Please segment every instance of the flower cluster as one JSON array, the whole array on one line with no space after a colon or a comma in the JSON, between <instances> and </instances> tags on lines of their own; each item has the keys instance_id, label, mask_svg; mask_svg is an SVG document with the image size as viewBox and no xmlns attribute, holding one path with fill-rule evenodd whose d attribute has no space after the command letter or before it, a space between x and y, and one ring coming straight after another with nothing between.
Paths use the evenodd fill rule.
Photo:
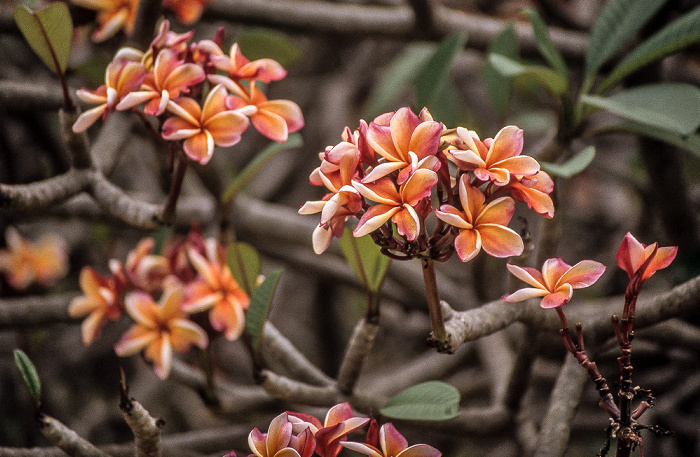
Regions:
<instances>
[{"instance_id":1,"label":"flower cluster","mask_svg":"<svg viewBox=\"0 0 700 457\"><path fill-rule=\"evenodd\" d=\"M0 249L0 273L3 273L9 286L17 290L24 290L34 283L44 286L49 286L59 279L64 277L68 271L68 262L67 247L64 241L56 235L48 235L35 242L24 239L16 229L10 226L5 230L6 249Z\"/></svg>"},{"instance_id":2,"label":"flower cluster","mask_svg":"<svg viewBox=\"0 0 700 457\"><path fill-rule=\"evenodd\" d=\"M138 8L140 4L140 0L70 0L73 5L97 12L96 19L99 25L92 33L92 41L101 42L109 39L122 30L129 36L133 32ZM179 22L187 25L191 25L199 20L206 5L213 0L164 0L163 8L174 12Z\"/></svg>"},{"instance_id":3,"label":"flower cluster","mask_svg":"<svg viewBox=\"0 0 700 457\"><path fill-rule=\"evenodd\" d=\"M268 100L260 86L286 77L286 72L277 61L269 59L250 61L243 56L237 44L232 45L229 56L222 51L220 44L223 40L222 33L218 33L214 40L204 40L190 44L193 33L177 34L169 30L169 21L163 21L158 34L146 52L126 47L120 49L106 69L105 84L95 90L79 89L76 95L84 102L99 105L81 114L73 126L74 133L83 132L99 119L104 119L113 111L135 110L145 115L154 116L162 122L160 135L164 140L182 142L182 147L189 158L205 165L211 158L215 146L228 147L236 144L250 124L266 137L279 142L286 141L288 134L303 128L304 120L299 106L288 100Z\"/></svg>"},{"instance_id":4,"label":"flower cluster","mask_svg":"<svg viewBox=\"0 0 700 457\"><path fill-rule=\"evenodd\" d=\"M71 317L85 317L81 328L84 345L90 345L98 336L103 326L109 321L119 319L125 312L135 323L114 347L118 356L128 356L144 351L145 358L153 363L157 375L164 379L169 375L173 351L184 353L194 346L206 349L210 336L219 331L229 340L236 340L243 332L249 297L235 280L226 262L224 247L214 239L204 239L198 230L192 230L186 239L171 242L163 255L154 254L155 242L152 238L143 238L123 263L113 258L109 264L111 275L102 276L89 266L81 270L80 283L84 295L74 298L68 307ZM190 318L190 314L207 312L211 331L207 332ZM160 295L158 303L153 298Z\"/></svg>"},{"instance_id":5,"label":"flower cluster","mask_svg":"<svg viewBox=\"0 0 700 457\"><path fill-rule=\"evenodd\" d=\"M425 108L417 115L407 106L395 112L383 114L368 124L362 120L357 130L345 129L342 136L343 141L319 154L321 164L310 175L311 184L325 187L329 192L319 201L309 201L298 211L302 214L321 213L321 222L312 235L315 253L321 253L327 249L333 237L341 237L346 220L358 217L354 236L369 234L388 256L402 259L419 257L445 261L454 252L466 263L482 250L495 257L517 256L523 252L523 243L519 235L508 226L515 208L515 200L524 202L538 213L551 219L555 208L549 195L553 189L553 182L532 157L521 155L523 147L523 131L515 126L504 127L495 137L481 140L476 133L461 127L449 130L435 120ZM434 208L438 220L429 237L426 218Z\"/></svg>"},{"instance_id":6,"label":"flower cluster","mask_svg":"<svg viewBox=\"0 0 700 457\"><path fill-rule=\"evenodd\" d=\"M372 457L440 457L441 453L431 446L424 444L409 446L406 440L390 422L379 427L376 421L368 418L356 417L348 403L334 405L328 412L323 424L316 418L305 413L286 412L279 415L272 420L266 433L261 432L256 428L249 434L248 441L252 453L250 457L310 457L314 455L321 457L337 457L344 447ZM348 435L360 429L368 423L370 424L365 442L348 441ZM230 452L226 457L234 457L236 453Z\"/></svg>"}]
</instances>

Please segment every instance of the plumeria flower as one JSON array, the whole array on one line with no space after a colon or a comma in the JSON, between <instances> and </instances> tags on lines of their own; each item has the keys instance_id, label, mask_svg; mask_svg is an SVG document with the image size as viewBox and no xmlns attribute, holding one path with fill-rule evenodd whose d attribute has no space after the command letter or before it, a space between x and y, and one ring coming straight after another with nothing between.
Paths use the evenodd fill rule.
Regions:
<instances>
[{"instance_id":1,"label":"plumeria flower","mask_svg":"<svg viewBox=\"0 0 700 457\"><path fill-rule=\"evenodd\" d=\"M186 25L190 25L195 23L201 18L205 6L213 0L164 0L163 5L164 8L174 12L179 22Z\"/></svg>"},{"instance_id":2,"label":"plumeria flower","mask_svg":"<svg viewBox=\"0 0 700 457\"><path fill-rule=\"evenodd\" d=\"M105 84L94 91L79 89L76 93L79 99L83 102L100 105L81 114L73 125L72 130L76 133L83 132L100 118L105 119L107 115L116 109L121 100L130 93L139 89L146 75L146 68L142 63L129 60L125 58L118 58L109 64L106 71Z\"/></svg>"},{"instance_id":3,"label":"plumeria flower","mask_svg":"<svg viewBox=\"0 0 700 457\"><path fill-rule=\"evenodd\" d=\"M60 238L54 235L45 236L35 243L24 239L15 228L10 226L6 229L5 236L8 249L0 249L0 273L4 273L7 283L16 290L23 290L29 287L32 283L36 282L44 286L52 285L59 279L64 277L68 271L68 259L66 243Z\"/></svg>"},{"instance_id":4,"label":"plumeria flower","mask_svg":"<svg viewBox=\"0 0 700 457\"><path fill-rule=\"evenodd\" d=\"M315 254L322 254L329 246L333 237L341 238L347 219L357 214L362 208L362 199L360 194L354 187L346 185L340 188L338 192L325 194L323 200L317 201L308 201L298 211L299 214L313 214L321 212L321 220L318 226L314 230L312 237L312 243Z\"/></svg>"},{"instance_id":5,"label":"plumeria flower","mask_svg":"<svg viewBox=\"0 0 700 457\"><path fill-rule=\"evenodd\" d=\"M426 444L417 444L409 446L405 437L399 433L391 423L386 423L379 428L378 439L372 439L368 433L368 442L362 443L346 441L341 443L343 447L347 448L371 457L439 457L443 454L433 447Z\"/></svg>"},{"instance_id":6,"label":"plumeria flower","mask_svg":"<svg viewBox=\"0 0 700 457\"><path fill-rule=\"evenodd\" d=\"M341 442L346 441L347 435L357 430L365 425L369 422L370 418L355 417L349 403L341 403L332 407L327 413L323 424L315 417L304 413L288 412L288 419L294 426L293 430L297 433L308 428L316 439L316 453L321 457L336 457L342 449Z\"/></svg>"},{"instance_id":7,"label":"plumeria flower","mask_svg":"<svg viewBox=\"0 0 700 457\"><path fill-rule=\"evenodd\" d=\"M126 110L142 103L147 102L143 110L146 114L158 116L165 112L169 101L189 92L191 87L204 81L205 77L204 71L200 66L190 63L186 63L178 57L178 52L170 49L163 49L158 53L152 73L147 74L141 86L141 90L132 92L126 95L117 106L116 110Z\"/></svg>"},{"instance_id":8,"label":"plumeria flower","mask_svg":"<svg viewBox=\"0 0 700 457\"><path fill-rule=\"evenodd\" d=\"M507 268L513 275L532 286L531 288L523 288L502 299L507 302L516 302L537 297L543 297L540 303L541 308L557 308L569 302L575 289L585 288L595 283L603 273L606 267L598 262L590 260L583 260L572 267L559 258L545 260L541 272L533 268L507 264Z\"/></svg>"},{"instance_id":9,"label":"plumeria flower","mask_svg":"<svg viewBox=\"0 0 700 457\"><path fill-rule=\"evenodd\" d=\"M374 151L386 160L376 166L363 178L362 183L372 182L395 171L399 171L396 183L402 186L417 169L425 169L436 171L441 167L437 155L443 124L433 121L427 109L423 109L419 116L412 112L410 108L404 107L395 112L391 117L388 125L382 125L386 117L377 119L369 125L366 138L367 142Z\"/></svg>"},{"instance_id":10,"label":"plumeria flower","mask_svg":"<svg viewBox=\"0 0 700 457\"><path fill-rule=\"evenodd\" d=\"M229 110L225 106L227 94L226 90L222 85L217 85L212 89L201 107L197 101L191 98L183 97L168 102L167 110L175 115L165 120L162 127L162 135L164 139L172 141L184 140L183 148L185 152L191 159L203 164L208 163L213 154L215 146L232 146L240 141L242 133L248 128L249 122L245 116L235 111Z\"/></svg>"},{"instance_id":11,"label":"plumeria flower","mask_svg":"<svg viewBox=\"0 0 700 457\"><path fill-rule=\"evenodd\" d=\"M186 300L182 305L183 309L191 313L209 310L209 319L212 326L215 330L223 332L225 337L229 340L234 340L240 337L243 331L245 322L245 311L248 307L250 299L243 289L239 286L226 263L225 251L214 239L209 239L206 244L207 250L207 258L193 248L188 251L189 259L199 274L198 278L186 286Z\"/></svg>"},{"instance_id":12,"label":"plumeria flower","mask_svg":"<svg viewBox=\"0 0 700 457\"><path fill-rule=\"evenodd\" d=\"M232 80L237 81L242 79L255 80L268 84L272 81L277 81L286 77L287 73L285 69L276 61L268 58L264 59L259 59L251 62L243 55L237 42L232 45L228 56L224 55L223 51L214 43L208 40L204 40L198 44L211 53L211 59L216 68L225 72Z\"/></svg>"},{"instance_id":13,"label":"plumeria flower","mask_svg":"<svg viewBox=\"0 0 700 457\"><path fill-rule=\"evenodd\" d=\"M361 154L359 150L354 144L344 141L336 145L319 154L321 165L314 170L310 175L309 180L312 185L325 186L332 192L339 192L341 187L351 184L352 180L356 177Z\"/></svg>"},{"instance_id":14,"label":"plumeria flower","mask_svg":"<svg viewBox=\"0 0 700 457\"><path fill-rule=\"evenodd\" d=\"M360 159L361 163L372 166L376 166L378 162L376 157L376 153L372 148L367 141L367 134L369 126L364 120L360 120L360 125L355 131L351 131L349 127L346 126L341 136L344 141L353 144L360 152ZM380 118L378 117L373 122L378 123ZM386 122L388 123L390 119L389 117Z\"/></svg>"},{"instance_id":15,"label":"plumeria flower","mask_svg":"<svg viewBox=\"0 0 700 457\"><path fill-rule=\"evenodd\" d=\"M176 52L178 56L183 56L188 50L188 43L194 34L194 30L184 33L175 33L170 30L170 22L167 20L163 20L160 25L156 36L149 46L146 52L142 53L141 62L146 66L149 71L152 71L155 63L153 55L157 56L161 50L168 49Z\"/></svg>"},{"instance_id":16,"label":"plumeria flower","mask_svg":"<svg viewBox=\"0 0 700 457\"><path fill-rule=\"evenodd\" d=\"M653 275L657 270L665 268L671 264L677 253L677 247L659 247L656 242L647 246L637 241L632 234L628 232L625 236L617 252L616 257L619 267L625 271L631 279L638 274L641 267L653 254L654 256L640 277L643 282Z\"/></svg>"},{"instance_id":17,"label":"plumeria flower","mask_svg":"<svg viewBox=\"0 0 700 457\"><path fill-rule=\"evenodd\" d=\"M554 183L550 176L545 172L540 170L539 172L531 176L515 176L511 175L511 181L507 188L515 200L526 203L528 207L534 210L539 214L551 219L554 213L554 203L549 195L553 190Z\"/></svg>"},{"instance_id":18,"label":"plumeria flower","mask_svg":"<svg viewBox=\"0 0 700 457\"><path fill-rule=\"evenodd\" d=\"M168 259L163 256L152 254L155 244L155 239L148 237L143 239L137 244L136 248L129 253L124 265L116 259L110 260L110 269L115 277L119 277L123 284L150 293L154 293L162 289L165 279L170 273Z\"/></svg>"},{"instance_id":19,"label":"plumeria flower","mask_svg":"<svg viewBox=\"0 0 700 457\"><path fill-rule=\"evenodd\" d=\"M459 183L459 198L462 210L444 203L436 213L437 217L449 224L457 228L459 232L454 241L455 250L462 261L467 262L477 255L482 248L490 255L501 258L521 255L524 248L522 240L518 234L507 226L511 219L516 205L511 197L500 197L486 204L483 192L470 184L468 175L462 174Z\"/></svg>"},{"instance_id":20,"label":"plumeria flower","mask_svg":"<svg viewBox=\"0 0 700 457\"><path fill-rule=\"evenodd\" d=\"M420 205L430 196L432 188L438 183L437 174L431 170L423 168L415 171L398 190L392 180L388 177L379 178L376 182L364 184L355 180L351 183L366 199L379 203L368 208L359 221L353 233L357 237L365 235L377 229L390 220L396 224L398 232L410 241L415 240L418 236L422 221L430 209L430 205Z\"/></svg>"},{"instance_id":21,"label":"plumeria flower","mask_svg":"<svg viewBox=\"0 0 700 457\"><path fill-rule=\"evenodd\" d=\"M226 100L226 107L249 117L253 127L266 137L278 142L283 142L287 140L288 134L300 130L304 125L304 119L301 110L297 104L289 100L268 100L264 93L256 86L255 81L251 81L249 90L227 78L221 79L217 78L218 75L211 75L208 80L223 83L232 93Z\"/></svg>"},{"instance_id":22,"label":"plumeria flower","mask_svg":"<svg viewBox=\"0 0 700 457\"><path fill-rule=\"evenodd\" d=\"M139 4L139 0L70 0L73 4L93 11L97 11L97 21L99 25L92 35L92 40L96 42L102 42L112 37L121 30L124 30L127 35L131 34L133 30L136 14Z\"/></svg>"},{"instance_id":23,"label":"plumeria flower","mask_svg":"<svg viewBox=\"0 0 700 457\"><path fill-rule=\"evenodd\" d=\"M289 421L287 413L282 413L271 421L267 433L262 433L256 427L251 431L248 438L248 443L253 454L257 457L309 457L313 454L316 443L311 431L307 428L297 435L293 435L293 424Z\"/></svg>"},{"instance_id":24,"label":"plumeria flower","mask_svg":"<svg viewBox=\"0 0 700 457\"><path fill-rule=\"evenodd\" d=\"M126 310L129 315L136 323L127 332L115 346L115 352L122 357L131 356L143 350L146 359L152 362L156 373L159 378L164 379L168 377L172 364L172 350L182 353L188 351L193 345L203 349L208 345L208 338L204 330L187 318L187 314L179 307L185 295L180 285L175 284L165 288L160 303L156 303L150 295L142 292L133 292L128 294L125 299Z\"/></svg>"},{"instance_id":25,"label":"plumeria flower","mask_svg":"<svg viewBox=\"0 0 700 457\"><path fill-rule=\"evenodd\" d=\"M120 300L120 287L113 278L101 277L92 267L84 267L81 271L79 280L81 289L85 295L74 298L69 305L68 312L71 317L76 318L87 316L83 321L81 327L83 345L90 345L99 335L102 327L110 320L116 320L122 315L123 306Z\"/></svg>"},{"instance_id":26,"label":"plumeria flower","mask_svg":"<svg viewBox=\"0 0 700 457\"><path fill-rule=\"evenodd\" d=\"M510 183L511 175L528 176L536 174L540 168L538 162L532 157L520 155L523 148L523 131L515 126L506 126L499 131L495 138L489 138L481 141L476 133L458 126L456 133L459 140L456 150L447 150L445 155L461 169L467 171L473 171L475 176L482 181L490 181L499 186L504 186Z\"/></svg>"}]
</instances>

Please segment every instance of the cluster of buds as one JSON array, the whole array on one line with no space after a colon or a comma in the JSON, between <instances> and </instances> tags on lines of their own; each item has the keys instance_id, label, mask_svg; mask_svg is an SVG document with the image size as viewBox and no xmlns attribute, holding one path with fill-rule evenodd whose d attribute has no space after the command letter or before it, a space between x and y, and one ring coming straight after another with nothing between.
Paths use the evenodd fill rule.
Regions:
<instances>
[{"instance_id":1,"label":"cluster of buds","mask_svg":"<svg viewBox=\"0 0 700 457\"><path fill-rule=\"evenodd\" d=\"M343 403L334 406L327 413L323 424L315 417L304 413L286 412L279 415L272 420L266 433L261 432L256 428L249 435L248 442L253 456L260 457L286 456L291 457L310 457L314 455L321 457L336 457L345 448L351 449L365 455L373 457L440 457L441 453L431 446L424 444L408 445L407 441L390 422L379 427L377 421L355 416L349 404ZM348 435L370 423L365 442L348 441ZM235 457L235 452L231 452L225 457Z\"/></svg>"},{"instance_id":2,"label":"cluster of buds","mask_svg":"<svg viewBox=\"0 0 700 457\"><path fill-rule=\"evenodd\" d=\"M194 228L186 238L169 243L164 250L164 255L154 254L155 242L153 238L143 238L128 255L125 264L113 258L108 264L112 275L102 276L90 267L83 267L80 276L80 284L84 295L74 298L69 306L70 316L78 318L86 316L81 326L83 343L88 346L98 337L103 326L111 320L119 319L125 311L135 323L116 345L115 350L119 356L129 356L144 351L145 358L153 363L157 375L163 379L167 377L171 369L173 351L183 353L195 346L205 349L211 337L221 332L228 340L236 340L243 332L249 297L236 281L226 261L225 248L216 239L204 239L199 231ZM191 319L190 314L208 312L208 332Z\"/></svg>"},{"instance_id":3,"label":"cluster of buds","mask_svg":"<svg viewBox=\"0 0 700 457\"><path fill-rule=\"evenodd\" d=\"M93 91L83 89L77 90L77 96L84 102L99 105L80 115L72 128L75 133L83 132L100 118L104 119L114 111L134 110L144 115L154 116L161 122L160 135L165 141L182 142L183 150L190 159L205 164L211 159L215 146L228 147L240 142L242 133L251 125L268 138L281 142L286 141L288 134L303 128L304 122L300 107L290 100L268 100L260 85L283 79L287 73L279 63L271 59L249 60L243 56L237 44L233 44L228 56L222 51L223 33L221 28L213 39L190 43L194 31L178 35L170 30L168 21L163 21L158 34L146 52L127 47L121 48L106 69L105 84Z\"/></svg>"},{"instance_id":4,"label":"cluster of buds","mask_svg":"<svg viewBox=\"0 0 700 457\"><path fill-rule=\"evenodd\" d=\"M353 236L370 235L386 256L398 259L422 258L444 261L455 252L466 263L482 250L495 257L519 256L524 249L521 237L508 226L515 208L515 200L524 202L538 213L549 218L553 217L554 205L548 194L553 190L553 181L540 167L536 159L521 154L523 147L523 131L515 126L504 127L494 138L480 140L476 133L465 128L447 129L433 118L425 107L417 116L408 106L394 112L383 114L368 124L362 120L357 131L346 128L342 135L343 141L319 154L321 165L311 173L310 184L327 187L328 192L321 201L308 201L298 212L302 214L321 213L321 220L313 235L314 251L320 254L328 248L332 238L341 236L346 222L351 217L359 218ZM433 208L438 219L430 236L425 222Z\"/></svg>"}]
</instances>

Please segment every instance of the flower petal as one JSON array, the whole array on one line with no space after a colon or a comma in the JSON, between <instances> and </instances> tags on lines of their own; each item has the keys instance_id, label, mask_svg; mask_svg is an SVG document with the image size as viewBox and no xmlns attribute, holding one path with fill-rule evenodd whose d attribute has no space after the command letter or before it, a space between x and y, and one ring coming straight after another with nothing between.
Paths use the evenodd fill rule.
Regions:
<instances>
[{"instance_id":1,"label":"flower petal","mask_svg":"<svg viewBox=\"0 0 700 457\"><path fill-rule=\"evenodd\" d=\"M544 296L540 304L541 307L546 309L559 307L567 303L571 298L573 293L573 289L568 283L563 285L554 292Z\"/></svg>"},{"instance_id":2,"label":"flower petal","mask_svg":"<svg viewBox=\"0 0 700 457\"><path fill-rule=\"evenodd\" d=\"M379 204L371 207L363 214L359 221L357 226L353 232L354 237L360 237L369 233L379 228L398 212L402 208L396 206L383 204Z\"/></svg>"},{"instance_id":3,"label":"flower petal","mask_svg":"<svg viewBox=\"0 0 700 457\"><path fill-rule=\"evenodd\" d=\"M478 254L481 248L481 239L478 231L462 229L455 239L454 242L455 249L461 261L466 262L470 260Z\"/></svg>"},{"instance_id":4,"label":"flower petal","mask_svg":"<svg viewBox=\"0 0 700 457\"><path fill-rule=\"evenodd\" d=\"M604 265L598 262L590 260L584 260L579 262L562 275L556 285L558 287L565 283L570 284L575 289L584 288L589 286L596 282L604 272L606 268Z\"/></svg>"},{"instance_id":5,"label":"flower petal","mask_svg":"<svg viewBox=\"0 0 700 457\"><path fill-rule=\"evenodd\" d=\"M477 228L481 238L482 246L485 252L494 257L503 258L513 256L518 256L522 254L524 247L522 239L516 232L509 228L495 224L480 224Z\"/></svg>"},{"instance_id":6,"label":"flower petal","mask_svg":"<svg viewBox=\"0 0 700 457\"><path fill-rule=\"evenodd\" d=\"M506 126L501 129L494 138L493 143L489 150L488 154L486 158L486 163L490 165L508 158L518 156L522 152L524 141L523 130L515 126Z\"/></svg>"}]
</instances>

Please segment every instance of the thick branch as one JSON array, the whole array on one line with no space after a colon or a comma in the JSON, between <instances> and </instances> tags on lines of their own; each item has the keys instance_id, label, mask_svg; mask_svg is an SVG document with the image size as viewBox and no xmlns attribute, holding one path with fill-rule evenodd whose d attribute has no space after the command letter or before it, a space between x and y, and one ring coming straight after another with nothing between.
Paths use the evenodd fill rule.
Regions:
<instances>
[{"instance_id":1,"label":"thick branch","mask_svg":"<svg viewBox=\"0 0 700 457\"><path fill-rule=\"evenodd\" d=\"M315 386L300 382L264 369L259 373L262 380L260 384L266 392L275 397L293 403L300 403L311 406L320 406L329 407L334 405L340 401L340 396L334 387L323 387Z\"/></svg>"},{"instance_id":2,"label":"thick branch","mask_svg":"<svg viewBox=\"0 0 700 457\"><path fill-rule=\"evenodd\" d=\"M340 367L337 382L339 391L348 396L352 393L365 361L369 354L373 346L379 327L375 319L370 319L363 317L357 324L348 344Z\"/></svg>"},{"instance_id":3,"label":"thick branch","mask_svg":"<svg viewBox=\"0 0 700 457\"><path fill-rule=\"evenodd\" d=\"M49 85L16 81L2 80L0 83L0 105L8 109L27 111L55 111L62 107L64 102L60 85Z\"/></svg>"},{"instance_id":4,"label":"thick branch","mask_svg":"<svg viewBox=\"0 0 700 457\"><path fill-rule=\"evenodd\" d=\"M16 211L35 211L64 202L70 198L88 189L92 178L90 171L72 169L65 173L45 180L29 184L18 185L0 184L0 208Z\"/></svg>"},{"instance_id":5,"label":"thick branch","mask_svg":"<svg viewBox=\"0 0 700 457\"><path fill-rule=\"evenodd\" d=\"M72 457L109 457L109 455L98 449L88 441L82 438L75 432L56 419L42 414L39 418L39 426L43 435L56 446Z\"/></svg>"}]
</instances>

